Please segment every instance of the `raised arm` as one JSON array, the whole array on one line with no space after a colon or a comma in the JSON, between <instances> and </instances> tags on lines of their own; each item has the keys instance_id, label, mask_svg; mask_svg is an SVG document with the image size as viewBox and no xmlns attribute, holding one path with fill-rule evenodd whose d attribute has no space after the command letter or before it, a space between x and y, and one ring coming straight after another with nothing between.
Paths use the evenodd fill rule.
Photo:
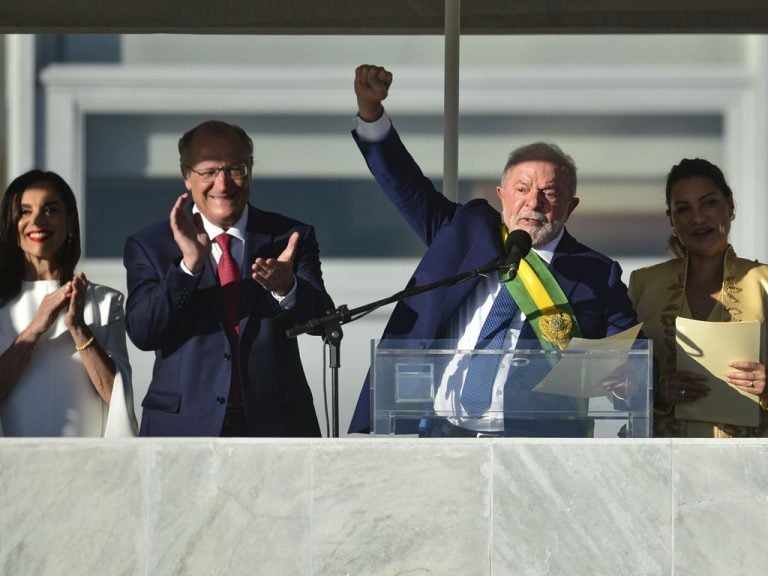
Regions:
<instances>
[{"instance_id":1,"label":"raised arm","mask_svg":"<svg viewBox=\"0 0 768 576\"><path fill-rule=\"evenodd\" d=\"M358 123L353 135L373 176L392 204L419 236L425 244L430 245L442 226L450 222L458 205L444 196L423 173L402 142L398 134L388 121L385 125L375 125L385 114L382 102L387 98L393 77L391 73L382 67L371 65L360 65L355 72L354 88L358 104Z\"/></svg>"}]
</instances>

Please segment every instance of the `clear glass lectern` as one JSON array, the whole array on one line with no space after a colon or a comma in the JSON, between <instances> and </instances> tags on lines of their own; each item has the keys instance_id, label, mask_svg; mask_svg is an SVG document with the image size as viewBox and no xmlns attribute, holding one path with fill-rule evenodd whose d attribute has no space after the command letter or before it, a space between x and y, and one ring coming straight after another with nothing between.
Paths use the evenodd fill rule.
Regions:
<instances>
[{"instance_id":1,"label":"clear glass lectern","mask_svg":"<svg viewBox=\"0 0 768 576\"><path fill-rule=\"evenodd\" d=\"M396 434L430 436L428 432L436 422L470 431L478 436L555 437L650 437L652 428L652 343L648 340L621 341L608 338L560 350L543 350L537 341L519 341L515 350L461 350L450 340L372 340L371 399L372 433L378 435ZM462 383L473 359L479 355L494 355L498 364L493 382L489 382L489 404L481 413L471 413L462 402Z\"/></svg>"}]
</instances>

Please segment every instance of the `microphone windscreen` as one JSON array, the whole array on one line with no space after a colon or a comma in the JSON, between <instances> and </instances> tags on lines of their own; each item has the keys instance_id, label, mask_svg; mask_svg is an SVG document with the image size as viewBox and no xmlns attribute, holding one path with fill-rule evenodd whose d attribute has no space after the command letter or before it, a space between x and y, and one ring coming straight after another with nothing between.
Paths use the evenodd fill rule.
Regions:
<instances>
[{"instance_id":1,"label":"microphone windscreen","mask_svg":"<svg viewBox=\"0 0 768 576\"><path fill-rule=\"evenodd\" d=\"M524 230L520 229L517 229L510 232L507 237L505 244L505 253L509 255L513 248L513 247L517 247L522 257L526 256L530 250L532 245L532 240L530 235Z\"/></svg>"}]
</instances>

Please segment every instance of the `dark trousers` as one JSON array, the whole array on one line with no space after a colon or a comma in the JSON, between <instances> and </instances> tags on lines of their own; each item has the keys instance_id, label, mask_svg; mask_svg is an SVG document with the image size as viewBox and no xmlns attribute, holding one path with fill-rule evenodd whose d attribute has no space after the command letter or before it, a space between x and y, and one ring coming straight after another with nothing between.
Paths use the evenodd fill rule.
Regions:
<instances>
[{"instance_id":1,"label":"dark trousers","mask_svg":"<svg viewBox=\"0 0 768 576\"><path fill-rule=\"evenodd\" d=\"M227 406L223 427L222 428L221 437L244 437L248 436L248 429L245 409L244 406Z\"/></svg>"}]
</instances>

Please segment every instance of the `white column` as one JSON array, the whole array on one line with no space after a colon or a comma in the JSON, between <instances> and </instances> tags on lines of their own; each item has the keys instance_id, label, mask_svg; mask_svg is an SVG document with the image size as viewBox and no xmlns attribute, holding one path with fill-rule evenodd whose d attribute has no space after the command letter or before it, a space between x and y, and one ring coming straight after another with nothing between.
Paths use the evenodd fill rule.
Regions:
<instances>
[{"instance_id":1,"label":"white column","mask_svg":"<svg viewBox=\"0 0 768 576\"><path fill-rule=\"evenodd\" d=\"M768 95L768 37L761 35L747 37L748 61L754 80L752 116L750 120L753 127L753 140L750 144L751 150L752 172L750 189L754 203L749 212L749 219L741 220L745 215L742 209L738 215L740 227L746 224L746 235L752 238L752 249L749 253L762 262L768 262Z\"/></svg>"},{"instance_id":2,"label":"white column","mask_svg":"<svg viewBox=\"0 0 768 576\"><path fill-rule=\"evenodd\" d=\"M768 39L764 36L746 36L745 41L746 65L750 80L749 88L744 91L739 106L726 115L725 135L726 151L726 175L733 190L736 204L736 219L731 231L731 240L738 254L743 257L768 262L768 177Z\"/></svg>"},{"instance_id":3,"label":"white column","mask_svg":"<svg viewBox=\"0 0 768 576\"><path fill-rule=\"evenodd\" d=\"M35 167L35 36L11 34L4 37L5 81L6 98L4 114L7 128L6 141L6 155L5 164L7 168L5 185L21 173Z\"/></svg>"}]
</instances>

